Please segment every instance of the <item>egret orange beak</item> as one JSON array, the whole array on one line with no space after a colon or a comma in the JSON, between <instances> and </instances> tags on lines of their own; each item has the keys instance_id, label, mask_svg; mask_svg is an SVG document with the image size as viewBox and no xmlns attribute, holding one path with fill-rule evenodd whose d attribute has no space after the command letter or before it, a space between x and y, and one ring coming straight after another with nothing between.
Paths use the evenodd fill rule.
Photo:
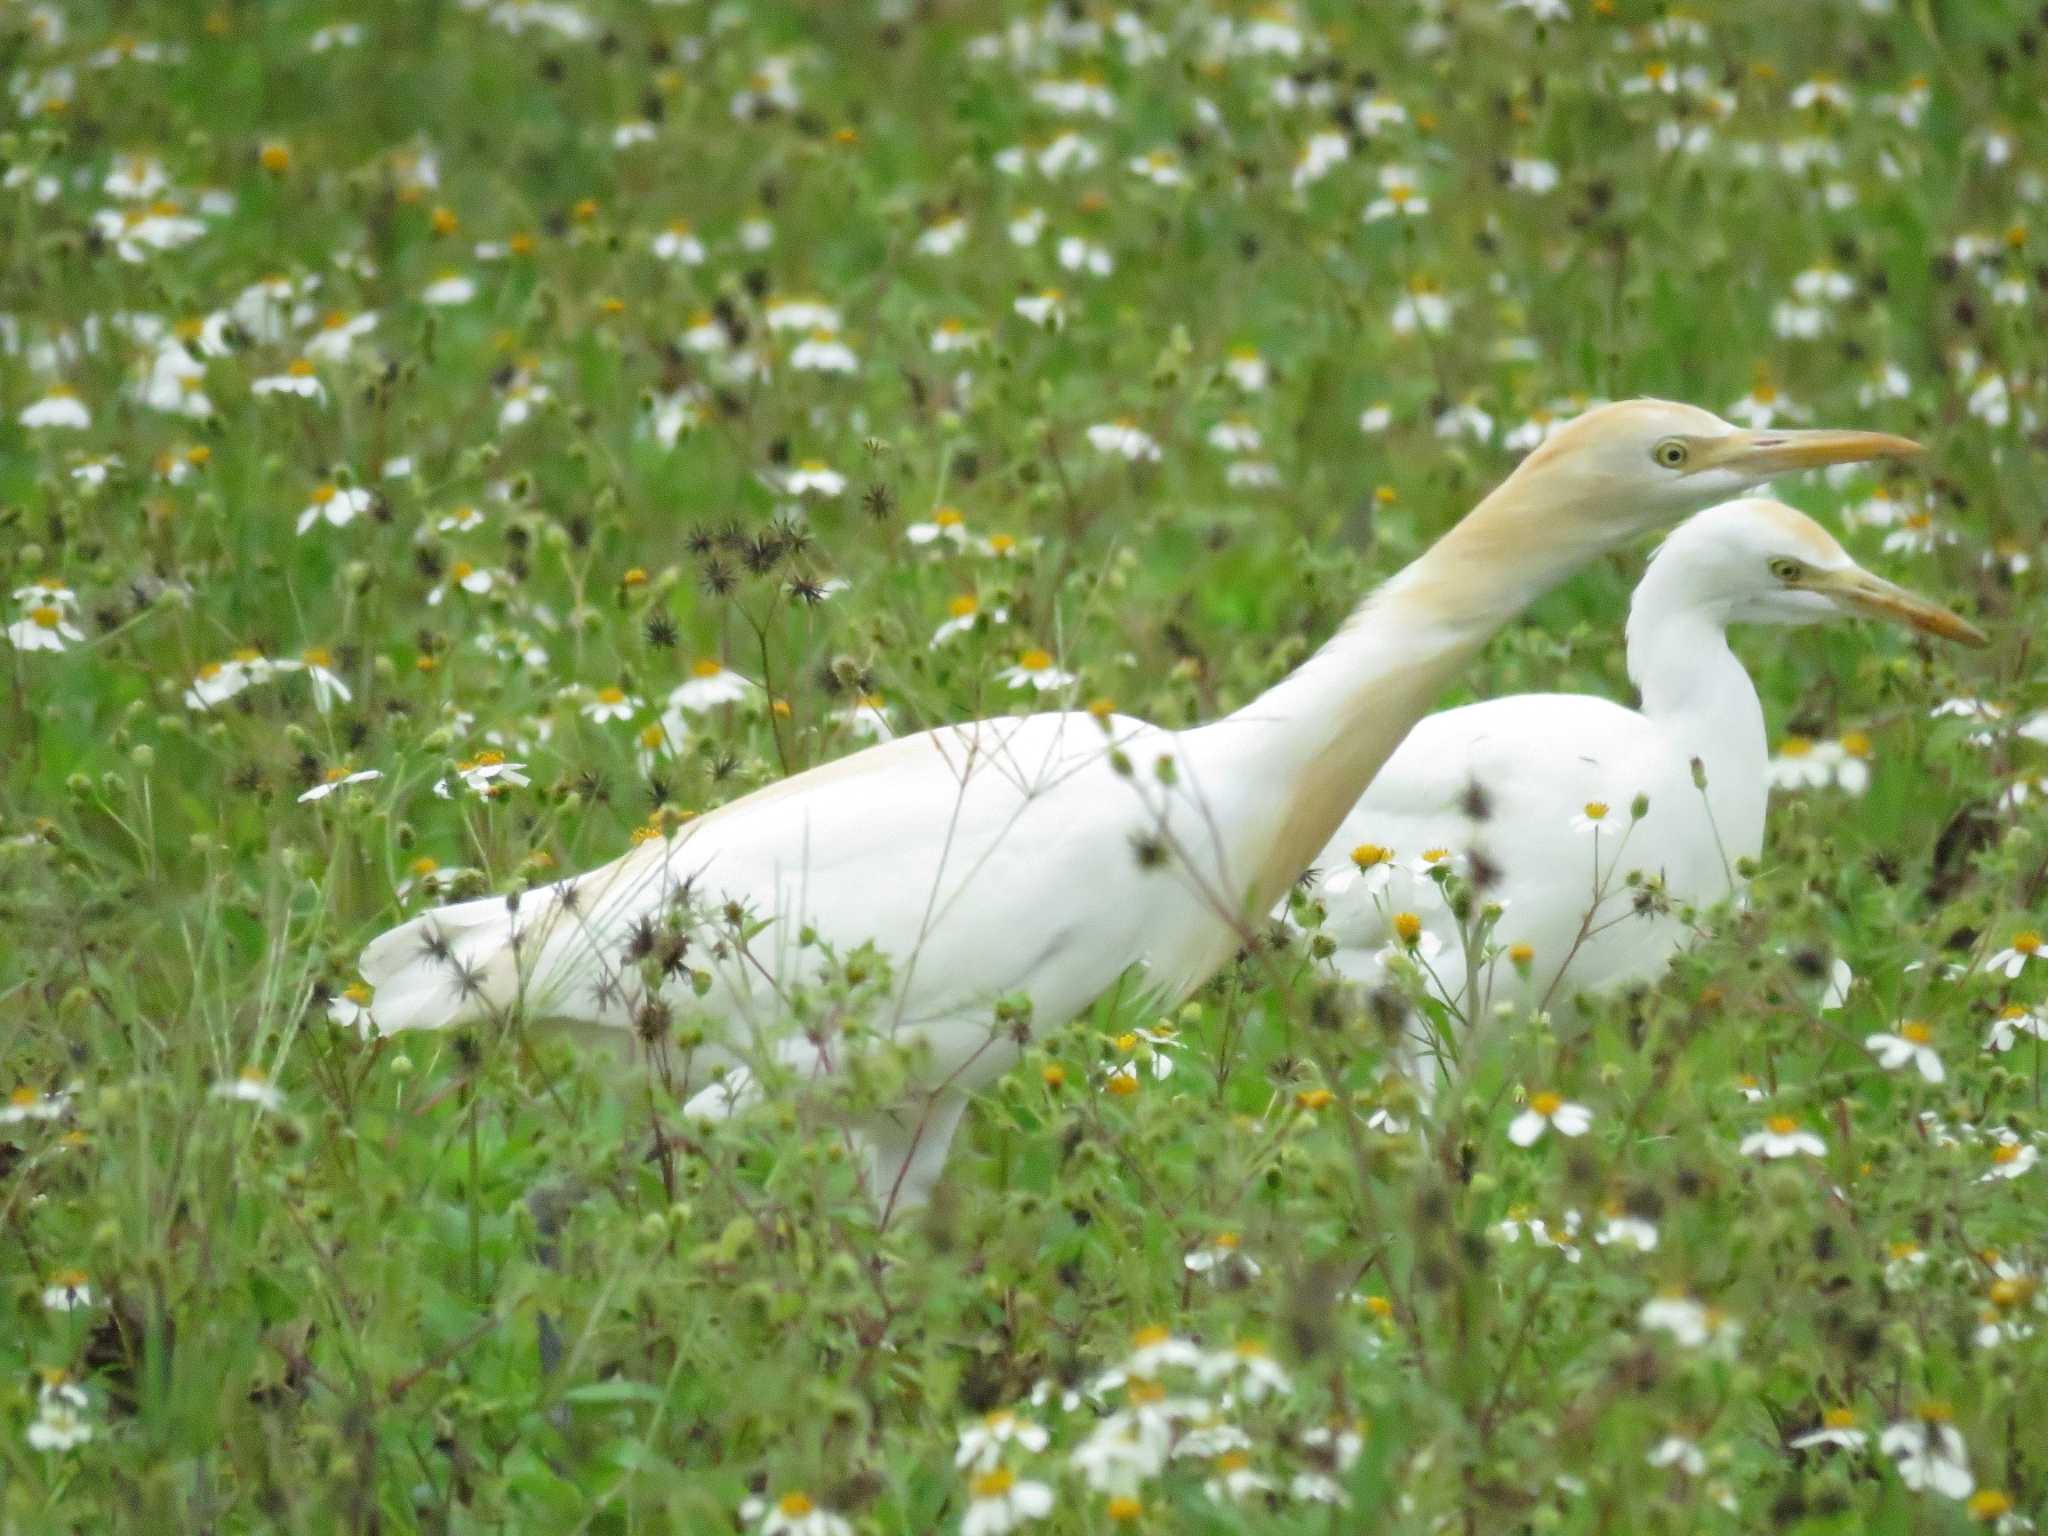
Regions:
<instances>
[{"instance_id":1,"label":"egret orange beak","mask_svg":"<svg viewBox=\"0 0 2048 1536\"><path fill-rule=\"evenodd\" d=\"M1820 467L1885 459L1909 459L1924 452L1921 445L1910 439L1879 432L1823 429L1740 431L1712 440L1703 467L1733 467L1761 478Z\"/></svg>"},{"instance_id":2,"label":"egret orange beak","mask_svg":"<svg viewBox=\"0 0 2048 1536\"><path fill-rule=\"evenodd\" d=\"M1854 565L1842 569L1815 571L1799 585L1827 598L1844 610L1901 624L1928 634L1981 649L1990 643L1984 632L1948 609Z\"/></svg>"}]
</instances>

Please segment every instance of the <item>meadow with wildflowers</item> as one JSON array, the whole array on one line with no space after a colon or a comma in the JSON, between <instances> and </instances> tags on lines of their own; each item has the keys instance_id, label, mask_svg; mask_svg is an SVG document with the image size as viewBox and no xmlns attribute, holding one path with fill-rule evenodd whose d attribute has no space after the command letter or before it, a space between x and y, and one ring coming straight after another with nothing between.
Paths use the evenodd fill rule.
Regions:
<instances>
[{"instance_id":1,"label":"meadow with wildflowers","mask_svg":"<svg viewBox=\"0 0 2048 1536\"><path fill-rule=\"evenodd\" d=\"M1397 0L1385 5L551 0L0 1L0 1520L0 1531L585 1532L2015 1532L2047 1517L2048 682L2036 644L2048 509L2048 11L2012 0ZM1377 986L1336 977L1314 881L1218 977L1165 1014L1120 987L977 1100L931 1205L880 1224L822 1093L707 1127L678 1115L691 1084L618 1064L538 1020L381 1037L355 964L366 939L434 902L514 892L596 864L795 771L939 722L1101 702L1170 726L1210 719L1268 686L1572 414L1636 393L1693 401L1744 425L1855 424L1920 438L1925 458L1780 485L1868 565L1968 613L1994 640L1974 653L1871 627L1737 632L1773 735L1771 828L1741 904L1673 914L1654 880L1629 881L1633 916L1683 920L1695 938L1662 980L1552 1011L1496 1009L1427 1111L1395 1067L1416 1019L1445 1024L1399 916ZM1544 689L1628 697L1620 630L1644 550L1601 561L1496 639L1451 702ZM801 1003L806 1024L858 1031L891 958L851 953ZM1416 873L1415 900L1484 915L1488 882L1454 857ZM642 956L677 983L646 1038L688 1047L692 956ZM905 1064L877 1050L844 1092L886 1098Z\"/></svg>"}]
</instances>

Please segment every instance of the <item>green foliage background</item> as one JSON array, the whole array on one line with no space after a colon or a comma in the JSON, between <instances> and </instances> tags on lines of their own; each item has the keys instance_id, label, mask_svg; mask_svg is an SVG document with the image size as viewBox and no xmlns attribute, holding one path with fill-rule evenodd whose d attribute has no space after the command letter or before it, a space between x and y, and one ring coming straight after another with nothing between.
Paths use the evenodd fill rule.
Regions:
<instances>
[{"instance_id":1,"label":"green foliage background","mask_svg":"<svg viewBox=\"0 0 2048 1536\"><path fill-rule=\"evenodd\" d=\"M1982 1053L1996 1011L2042 1001L2042 964L2009 982L1984 966L2042 907L2041 742L2015 730L2048 700L2030 626L2041 611L2048 145L2041 104L2043 16L2019 3L1571 4L1564 20L1498 4L1034 10L985 4L11 4L1 7L0 562L12 588L50 577L78 591L85 639L59 654L8 649L0 714L0 1086L69 1096L63 1117L0 1124L0 1529L64 1530L726 1531L748 1493L800 1489L870 1532L953 1530L969 1504L952 1452L960 1423L1118 1364L1137 1329L1269 1342L1293 1390L1238 1410L1261 1470L1315 1465L1310 1426L1362 1422L1349 1514L1280 1496L1219 1503L1191 1460L1147 1486L1139 1529L1949 1532L1973 1511L1905 1488L1883 1455L1798 1455L1786 1442L1845 1404L1869 1431L1947 1402L1980 1485L2037 1514L2048 1496L2041 1339L1974 1340L1986 1307L2031 1330L2046 1174L1983 1183L1995 1134L2038 1136L2042 1042ZM465 868L477 894L604 861L660 806L699 811L857 745L847 704L879 693L902 729L1023 706L997 674L1039 646L1124 710L1171 725L1205 719L1270 683L1509 468L1522 423L1636 392L1913 433L1931 453L1887 491L1952 538L1917 554L1850 532L1857 557L1980 617L1996 646L1964 658L1860 627L1742 637L1776 734L1869 737L1871 791L1780 795L1753 896L1653 991L1601 1004L1573 1031L1519 1019L1496 1031L1428 1142L1366 1130L1386 1102L1384 1030L1281 935L1182 1010L1175 1073L1124 1097L1101 1090L1139 1013L1115 999L1051 1036L976 1109L932 1211L878 1232L820 1106L798 1102L707 1136L677 1128L674 1094L540 1030L364 1042L327 1015L418 856ZM1593 568L1495 643L1461 697L1558 687L1627 696L1618 628L1640 551ZM199 322L272 273L301 290L306 318L202 356L203 417L152 410L131 389L152 350L119 315ZM632 725L587 719L595 688L658 701L709 657L764 683L787 710L722 709L647 769ZM158 159L186 212L225 192L190 245L124 260L101 180L129 155ZM277 658L323 647L354 698L323 714L301 673L195 712L184 690L245 646ZM1654 1254L1507 1241L1500 1222L1618 1203L1660 1224ZM1053 1399L1053 1449L1021 1464L1059 1492L1048 1531L1108 1530L1112 1510L1062 1465L1096 1414ZM838 309L855 374L802 372L768 302L805 293ZM378 317L308 401L257 395L335 311ZM1555 1088L1596 1111L1586 1138L1515 1150L1504 1134L1523 1086ZM1726 1312L1740 1338L1690 1350L1639 1326L1644 1301L1672 1287ZM431 792L495 732L535 782L495 803ZM1911 1016L1933 1025L1948 1083L1882 1073L1860 1041ZM64 1453L30 1447L50 1370L85 1386L92 1439ZM1854 279L1817 338L1779 335L1773 314L1816 265ZM1766 1165L1736 1150L1768 1108L1825 1134L1828 1156ZM1001 152L1073 130L1101 163L1057 178L999 169ZM1235 488L1205 430L1244 414L1278 484ZM1780 488L1839 530L1878 487L1865 476ZM345 528L293 529L320 485L371 488L376 505ZM1157 465L1100 454L1086 428L1128 416L1162 445ZM1410 170L1428 212L1364 222L1387 165ZM91 409L82 432L19 423L55 378ZM1062 117L1033 87L1086 77L1110 93L1109 114ZM816 458L851 483L790 513L779 474ZM943 505L1014 553L907 539ZM1440 333L1398 334L1392 311L1418 284L1452 303ZM1010 620L935 649L928 637L963 594ZM1344 134L1349 155L1303 187L1293 168L1314 133ZM1183 1259L1227 1232L1258 1267L1195 1275ZM650 241L681 218L706 245L701 266L660 260ZM426 603L459 561L498 574L493 592ZM250 1067L283 1094L274 1112L214 1092ZM342 766L385 776L312 804L296 795ZM1107 277L1060 269L1070 234L1114 256ZM795 104L735 111L783 59ZM1060 287L1065 326L1034 327L1012 301ZM1699 1442L1701 1474L1645 1462L1668 1435ZM43 1291L78 1269L93 1305L48 1311ZM1816 1006L1835 958L1859 978L1840 1012ZM444 269L476 281L467 304L421 302ZM682 343L704 311L722 317L723 357ZM1165 149L1185 184L1157 186L1127 162ZM478 644L505 630L545 647L544 666ZM1272 382L1249 394L1225 370L1254 347ZM916 242L953 213L969 232L950 256ZM1929 716L1950 698L1995 700L1998 720ZM985 340L938 356L929 337L949 317ZM1554 190L1513 187L1511 160L1554 165ZM1493 420L1479 438L1436 426L1462 404ZM1353 109L1382 99L1404 114L1366 134ZM1033 205L1048 227L1027 247L1006 226ZM1994 1304L1992 1250L2025 1284Z\"/></svg>"}]
</instances>

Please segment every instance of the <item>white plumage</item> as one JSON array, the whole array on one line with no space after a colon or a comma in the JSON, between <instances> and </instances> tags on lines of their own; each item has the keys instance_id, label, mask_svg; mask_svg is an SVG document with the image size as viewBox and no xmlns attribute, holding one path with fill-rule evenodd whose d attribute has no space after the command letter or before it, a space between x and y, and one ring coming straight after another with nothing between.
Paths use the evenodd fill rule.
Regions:
<instances>
[{"instance_id":1,"label":"white plumage","mask_svg":"<svg viewBox=\"0 0 2048 1536\"><path fill-rule=\"evenodd\" d=\"M703 1026L704 1044L668 1066L683 1076L694 1115L726 1115L795 1077L838 1073L858 1046L799 995L823 974L827 948L843 959L867 945L893 968L872 1030L924 1053L904 1097L846 1127L865 1159L869 1191L885 1209L925 1198L970 1093L1009 1066L1032 1031L1059 1026L1138 965L1147 990L1170 1001L1204 980L1314 856L1400 738L1497 626L1594 554L1782 470L1917 452L1916 444L1872 433L1747 433L1693 407L1641 400L1601 408L1564 427L1437 545L1373 596L1303 668L1224 721L1175 733L1127 717L1064 713L954 725L879 745L747 795L600 869L515 898L472 901L421 915L376 939L361 957L373 1027L384 1032L523 1017L671 1041L675 1025Z\"/></svg>"},{"instance_id":2,"label":"white plumage","mask_svg":"<svg viewBox=\"0 0 2048 1536\"><path fill-rule=\"evenodd\" d=\"M1697 514L1665 539L1633 595L1627 627L1627 670L1642 699L1637 710L1592 695L1530 694L1477 703L1427 717L1409 734L1323 851L1317 888L1339 972L1365 983L1384 980L1389 954L1408 954L1422 967L1428 987L1468 1019L1499 1003L1541 1008L1661 974L1690 932L1681 908L1705 908L1738 892L1737 862L1760 853L1765 828L1767 743L1762 708L1752 681L1726 641L1731 623L1804 624L1864 613L1979 645L1984 638L1954 615L1863 571L1819 524L1779 502L1746 498ZM1432 868L1488 875L1481 897L1502 909L1473 956ZM1398 915L1410 914L1408 939L1395 932Z\"/></svg>"}]
</instances>

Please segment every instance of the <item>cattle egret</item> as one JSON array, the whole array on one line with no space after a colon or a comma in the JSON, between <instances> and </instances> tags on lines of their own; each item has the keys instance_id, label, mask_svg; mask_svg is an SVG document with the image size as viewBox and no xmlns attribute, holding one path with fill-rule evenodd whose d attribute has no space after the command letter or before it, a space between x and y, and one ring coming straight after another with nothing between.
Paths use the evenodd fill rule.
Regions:
<instances>
[{"instance_id":1,"label":"cattle egret","mask_svg":"<svg viewBox=\"0 0 2048 1536\"><path fill-rule=\"evenodd\" d=\"M1751 679L1726 642L1730 623L1804 624L1859 615L1892 620L1925 633L1981 647L1986 637L1954 614L1860 568L1829 533L1804 515L1776 501L1743 498L1697 514L1665 539L1633 595L1626 631L1628 672L1643 700L1639 711L1591 695L1531 694L1477 703L1427 717L1411 731L1321 854L1317 889L1337 971L1362 982L1384 981L1391 956L1404 955L1421 970L1425 985L1467 1022L1500 1003L1538 1007L1659 975L1692 930L1681 909L1708 906L1738 892L1737 864L1760 853L1765 822L1767 746L1762 708ZM1463 925L1442 888L1449 873L1468 881ZM1501 910L1484 933L1468 927L1490 902Z\"/></svg>"},{"instance_id":2,"label":"cattle egret","mask_svg":"<svg viewBox=\"0 0 2048 1536\"><path fill-rule=\"evenodd\" d=\"M364 1019L382 1033L514 1019L558 1022L652 1048L689 1090L688 1114L721 1117L801 1080L833 1074L880 1038L908 1048L910 1087L886 1107L842 1121L881 1211L922 1201L939 1172L968 1096L1016 1060L1032 1034L1066 1022L1135 966L1148 996L1176 1001L1221 965L1316 855L1401 738L1496 628L1591 557L1782 472L1918 453L1916 443L1870 432L1743 430L1691 406L1639 399L1598 408L1560 429L1424 555L1377 590L1303 667L1224 720L1178 732L1105 711L1049 713L952 725L880 744L751 793L589 872L547 887L430 910L373 940L359 965L374 994ZM886 961L887 986L854 1040L839 1025L849 1011L818 997L820 981L844 978L851 957L871 980ZM678 1030L707 1042L682 1053Z\"/></svg>"}]
</instances>

